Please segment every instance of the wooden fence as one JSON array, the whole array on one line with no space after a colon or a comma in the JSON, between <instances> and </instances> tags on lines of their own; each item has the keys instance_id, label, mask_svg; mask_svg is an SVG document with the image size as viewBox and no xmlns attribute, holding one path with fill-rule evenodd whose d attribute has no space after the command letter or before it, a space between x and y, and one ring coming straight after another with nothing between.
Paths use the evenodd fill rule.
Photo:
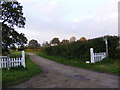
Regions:
<instances>
[{"instance_id":1,"label":"wooden fence","mask_svg":"<svg viewBox=\"0 0 120 90\"><path fill-rule=\"evenodd\" d=\"M94 63L102 60L106 57L106 53L104 52L98 53L94 53L93 48L90 48L90 53L91 59L91 63Z\"/></svg>"},{"instance_id":2,"label":"wooden fence","mask_svg":"<svg viewBox=\"0 0 120 90\"><path fill-rule=\"evenodd\" d=\"M26 52L22 51L22 57L18 58L9 58L6 56L0 56L0 68L4 68L17 67L23 65L21 66L26 67L25 64L25 53Z\"/></svg>"}]
</instances>

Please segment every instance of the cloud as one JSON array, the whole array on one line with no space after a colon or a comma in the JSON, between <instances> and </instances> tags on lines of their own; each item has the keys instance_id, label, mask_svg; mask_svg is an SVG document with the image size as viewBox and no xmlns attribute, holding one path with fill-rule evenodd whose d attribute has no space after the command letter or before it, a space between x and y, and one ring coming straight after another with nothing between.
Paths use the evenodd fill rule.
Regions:
<instances>
[{"instance_id":1,"label":"cloud","mask_svg":"<svg viewBox=\"0 0 120 90\"><path fill-rule=\"evenodd\" d=\"M30 0L23 0L22 1L27 3L23 3L24 7L23 9L27 19L26 25L26 29L23 31L29 39L36 39L41 43L44 41L50 41L52 38L57 37L61 40L65 38L68 39L73 36L77 37L78 39L83 36L87 38L91 38L101 36L108 34L113 35L117 35L117 24L118 26L117 20L118 18L117 13L118 15L117 8L117 2L114 2L114 0L42 0L38 1Z\"/></svg>"},{"instance_id":2,"label":"cloud","mask_svg":"<svg viewBox=\"0 0 120 90\"><path fill-rule=\"evenodd\" d=\"M23 3L33 3L35 1L33 0L17 0L18 2Z\"/></svg>"},{"instance_id":3,"label":"cloud","mask_svg":"<svg viewBox=\"0 0 120 90\"><path fill-rule=\"evenodd\" d=\"M48 2L50 3L39 3L34 6L39 9L38 11L45 14L52 14L56 12L58 7L59 7L57 3L58 2L52 1Z\"/></svg>"},{"instance_id":4,"label":"cloud","mask_svg":"<svg viewBox=\"0 0 120 90\"><path fill-rule=\"evenodd\" d=\"M74 18L73 23L77 23L81 21L80 20L79 18L76 19L75 20Z\"/></svg>"},{"instance_id":5,"label":"cloud","mask_svg":"<svg viewBox=\"0 0 120 90\"><path fill-rule=\"evenodd\" d=\"M50 1L49 4L51 5L55 5L56 7L57 3L56 1Z\"/></svg>"},{"instance_id":6,"label":"cloud","mask_svg":"<svg viewBox=\"0 0 120 90\"><path fill-rule=\"evenodd\" d=\"M101 4L98 8L97 6L95 13L96 11L96 15L95 18L96 16L95 20L96 22L100 22L109 21L112 19L114 19L118 18L118 2L113 2L113 3L102 5Z\"/></svg>"}]
</instances>

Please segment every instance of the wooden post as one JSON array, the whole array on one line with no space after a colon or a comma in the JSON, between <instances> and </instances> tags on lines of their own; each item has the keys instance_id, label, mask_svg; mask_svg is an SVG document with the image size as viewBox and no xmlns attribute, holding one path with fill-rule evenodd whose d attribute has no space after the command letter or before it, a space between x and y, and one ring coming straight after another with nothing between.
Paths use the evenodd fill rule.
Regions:
<instances>
[{"instance_id":1,"label":"wooden post","mask_svg":"<svg viewBox=\"0 0 120 90\"><path fill-rule=\"evenodd\" d=\"M25 65L25 53L26 52L22 51L22 63L23 67L27 67Z\"/></svg>"},{"instance_id":2,"label":"wooden post","mask_svg":"<svg viewBox=\"0 0 120 90\"><path fill-rule=\"evenodd\" d=\"M91 59L91 63L94 63L94 53L93 48L90 48L90 53Z\"/></svg>"},{"instance_id":3,"label":"wooden post","mask_svg":"<svg viewBox=\"0 0 120 90\"><path fill-rule=\"evenodd\" d=\"M0 58L0 70L2 68L1 64L2 62L2 58Z\"/></svg>"},{"instance_id":4,"label":"wooden post","mask_svg":"<svg viewBox=\"0 0 120 90\"><path fill-rule=\"evenodd\" d=\"M6 55L8 56L7 61L7 69L10 70L10 54Z\"/></svg>"},{"instance_id":5,"label":"wooden post","mask_svg":"<svg viewBox=\"0 0 120 90\"><path fill-rule=\"evenodd\" d=\"M10 56L7 60L7 69L10 70Z\"/></svg>"},{"instance_id":6,"label":"wooden post","mask_svg":"<svg viewBox=\"0 0 120 90\"><path fill-rule=\"evenodd\" d=\"M106 57L108 57L108 44L107 37L105 35L103 40L105 41L106 51Z\"/></svg>"},{"instance_id":7,"label":"wooden post","mask_svg":"<svg viewBox=\"0 0 120 90\"><path fill-rule=\"evenodd\" d=\"M105 42L106 46L106 55L108 58L108 42L106 38Z\"/></svg>"}]
</instances>

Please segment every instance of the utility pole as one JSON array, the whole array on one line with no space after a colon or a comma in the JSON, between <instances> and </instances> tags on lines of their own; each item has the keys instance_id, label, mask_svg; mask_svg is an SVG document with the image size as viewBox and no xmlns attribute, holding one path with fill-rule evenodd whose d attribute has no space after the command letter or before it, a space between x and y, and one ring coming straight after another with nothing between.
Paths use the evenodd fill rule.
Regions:
<instances>
[{"instance_id":1,"label":"utility pole","mask_svg":"<svg viewBox=\"0 0 120 90\"><path fill-rule=\"evenodd\" d=\"M2 6L0 2L0 56L2 56ZM2 89L2 69L0 67L0 89ZM0 59L0 63L1 65L1 61Z\"/></svg>"},{"instance_id":2,"label":"utility pole","mask_svg":"<svg viewBox=\"0 0 120 90\"><path fill-rule=\"evenodd\" d=\"M118 3L118 32L119 42L118 40L119 46L118 44L117 50L120 50L120 0Z\"/></svg>"}]
</instances>

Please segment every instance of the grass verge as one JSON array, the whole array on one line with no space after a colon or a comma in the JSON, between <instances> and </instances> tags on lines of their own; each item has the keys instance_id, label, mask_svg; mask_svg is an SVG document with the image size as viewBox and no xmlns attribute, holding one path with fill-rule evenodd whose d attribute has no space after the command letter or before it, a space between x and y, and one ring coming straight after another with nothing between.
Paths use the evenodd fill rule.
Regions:
<instances>
[{"instance_id":1,"label":"grass verge","mask_svg":"<svg viewBox=\"0 0 120 90\"><path fill-rule=\"evenodd\" d=\"M88 64L84 62L86 61L75 59L70 59L72 60L68 59L64 58L65 57L51 56L44 54L46 53L39 52L35 52L35 54L38 54L36 55L41 56L48 59L58 62L62 64L63 64L76 67L90 70L99 72L108 73L116 75L120 75L120 66L118 65L120 62L120 60L118 60L107 58L103 60L101 62L93 63L95 64L91 63Z\"/></svg>"},{"instance_id":2,"label":"grass verge","mask_svg":"<svg viewBox=\"0 0 120 90\"><path fill-rule=\"evenodd\" d=\"M10 68L10 70L4 69L2 69L2 84L3 88L13 85L19 84L29 79L33 76L38 74L42 72L42 69L41 71L38 65L37 65L33 62L31 60L27 54L26 55L25 59L26 57L26 68L22 67L23 66ZM13 57L17 57L21 56L21 52L17 52L16 54L16 52L12 52L10 56Z\"/></svg>"}]
</instances>

